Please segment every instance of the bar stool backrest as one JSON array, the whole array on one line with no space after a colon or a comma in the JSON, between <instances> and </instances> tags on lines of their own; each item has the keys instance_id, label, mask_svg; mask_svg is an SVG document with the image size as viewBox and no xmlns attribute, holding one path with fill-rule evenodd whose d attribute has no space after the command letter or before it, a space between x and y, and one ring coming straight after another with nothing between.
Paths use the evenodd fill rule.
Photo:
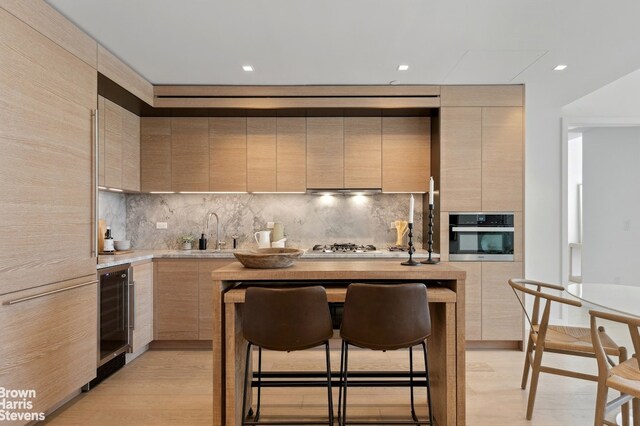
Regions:
<instances>
[{"instance_id":1,"label":"bar stool backrest","mask_svg":"<svg viewBox=\"0 0 640 426\"><path fill-rule=\"evenodd\" d=\"M278 289L263 287L249 287L246 291L242 317L243 321L243 337L254 345L270 350L285 351L302 350L317 346L325 342L333 336L333 330L325 288L319 286L307 287Z\"/></svg>"},{"instance_id":2,"label":"bar stool backrest","mask_svg":"<svg viewBox=\"0 0 640 426\"><path fill-rule=\"evenodd\" d=\"M379 284L361 284L357 283L349 285L346 296L340 336L350 344L375 350L391 350L411 347L419 344L431 334L431 324L426 285L420 283L398 284L385 285Z\"/></svg>"}]
</instances>

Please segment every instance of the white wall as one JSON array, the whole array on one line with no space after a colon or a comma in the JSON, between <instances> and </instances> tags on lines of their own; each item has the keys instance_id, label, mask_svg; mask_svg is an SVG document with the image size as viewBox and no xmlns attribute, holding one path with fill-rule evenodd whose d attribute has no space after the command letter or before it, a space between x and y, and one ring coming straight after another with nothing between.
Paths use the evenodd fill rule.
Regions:
<instances>
[{"instance_id":1,"label":"white wall","mask_svg":"<svg viewBox=\"0 0 640 426\"><path fill-rule=\"evenodd\" d=\"M637 164L640 157L640 127L600 127L583 130L583 185L584 231L582 266L583 282L598 282L640 285L637 275L637 262L636 255L640 238L640 169Z\"/></svg>"},{"instance_id":2,"label":"white wall","mask_svg":"<svg viewBox=\"0 0 640 426\"><path fill-rule=\"evenodd\" d=\"M561 107L544 102L545 88L528 85L526 96L526 136L525 159L525 277L553 283L561 283L561 112Z\"/></svg>"},{"instance_id":3,"label":"white wall","mask_svg":"<svg viewBox=\"0 0 640 426\"><path fill-rule=\"evenodd\" d=\"M579 204L578 185L582 183L583 164L582 137L582 132L569 134L568 147L568 192L567 196L568 200L568 243L581 243L579 215Z\"/></svg>"}]
</instances>

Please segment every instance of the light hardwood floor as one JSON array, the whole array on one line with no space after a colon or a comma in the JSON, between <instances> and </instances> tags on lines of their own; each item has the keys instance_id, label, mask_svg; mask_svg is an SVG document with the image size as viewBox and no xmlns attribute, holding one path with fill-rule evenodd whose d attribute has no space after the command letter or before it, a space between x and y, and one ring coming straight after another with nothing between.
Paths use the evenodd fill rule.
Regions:
<instances>
[{"instance_id":1,"label":"light hardwood floor","mask_svg":"<svg viewBox=\"0 0 640 426\"><path fill-rule=\"evenodd\" d=\"M46 420L53 425L117 425L212 424L211 393L212 386L211 351L149 351L88 393L81 395ZM593 424L595 383L545 375L541 377L533 420L527 422L524 417L527 393L519 388L524 354L517 351L468 351L467 356L467 394L468 426L495 425L564 426ZM263 393L263 420L277 415L296 417L301 415L312 417L326 415L326 392L320 388L266 389ZM375 389L358 388L349 391L349 416L377 419L383 416L408 416L409 390L389 388ZM263 367L265 371L271 369L323 369L324 351L311 350L288 354L263 351ZM408 369L407 351L379 353L367 351L353 351L349 361L354 369L372 368L389 369ZM595 361L588 359L576 359L550 354L546 361L552 364L595 372ZM417 400L419 416L425 416L426 391L419 391ZM339 351L333 350L332 361L334 369L339 368Z\"/></svg>"}]
</instances>

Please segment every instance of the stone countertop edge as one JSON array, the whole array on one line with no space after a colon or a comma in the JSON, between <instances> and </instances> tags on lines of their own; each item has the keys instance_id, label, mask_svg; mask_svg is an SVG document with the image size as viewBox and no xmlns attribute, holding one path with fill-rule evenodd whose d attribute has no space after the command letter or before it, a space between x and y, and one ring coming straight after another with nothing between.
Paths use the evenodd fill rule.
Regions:
<instances>
[{"instance_id":1,"label":"stone countertop edge","mask_svg":"<svg viewBox=\"0 0 640 426\"><path fill-rule=\"evenodd\" d=\"M152 259L234 259L233 251L229 250L219 252L208 250L204 251L196 250L135 250L131 253L116 255L100 255L98 258L97 269L102 269L110 267ZM407 252L396 252L384 251L376 253L316 253L306 250L301 259L324 259L328 260L335 259L393 259L408 258ZM424 259L428 257L427 251L419 248L413 256L416 259ZM437 259L440 257L436 252L431 255Z\"/></svg>"}]
</instances>

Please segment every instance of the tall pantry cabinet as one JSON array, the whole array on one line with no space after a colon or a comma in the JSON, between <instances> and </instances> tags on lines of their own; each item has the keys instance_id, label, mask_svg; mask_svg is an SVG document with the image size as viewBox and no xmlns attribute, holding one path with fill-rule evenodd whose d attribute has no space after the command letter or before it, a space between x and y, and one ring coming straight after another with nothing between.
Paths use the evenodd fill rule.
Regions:
<instances>
[{"instance_id":1,"label":"tall pantry cabinet","mask_svg":"<svg viewBox=\"0 0 640 426\"><path fill-rule=\"evenodd\" d=\"M443 260L448 260L448 248L449 234L448 219L451 212L512 212L514 216L514 262L456 262L452 265L467 271L466 292L466 337L469 341L513 343L523 342L523 316L521 307L508 284L508 278L519 278L523 276L524 256L523 252L524 174L524 97L523 86L442 86L441 92L440 161L440 249Z\"/></svg>"},{"instance_id":2,"label":"tall pantry cabinet","mask_svg":"<svg viewBox=\"0 0 640 426\"><path fill-rule=\"evenodd\" d=\"M93 378L96 370L97 310L96 259L92 247L93 187L93 113L97 106L96 43L59 15L53 15L48 5L38 3L27 7L21 2L3 2L0 9L0 142L3 151L0 160L0 321L0 383L8 389L34 389L38 395L33 401L33 412L46 411ZM77 34L69 42L81 52L94 49L82 59L51 40L61 34ZM16 16L43 17L48 35L44 35ZM46 22L51 15L60 22Z\"/></svg>"}]
</instances>

